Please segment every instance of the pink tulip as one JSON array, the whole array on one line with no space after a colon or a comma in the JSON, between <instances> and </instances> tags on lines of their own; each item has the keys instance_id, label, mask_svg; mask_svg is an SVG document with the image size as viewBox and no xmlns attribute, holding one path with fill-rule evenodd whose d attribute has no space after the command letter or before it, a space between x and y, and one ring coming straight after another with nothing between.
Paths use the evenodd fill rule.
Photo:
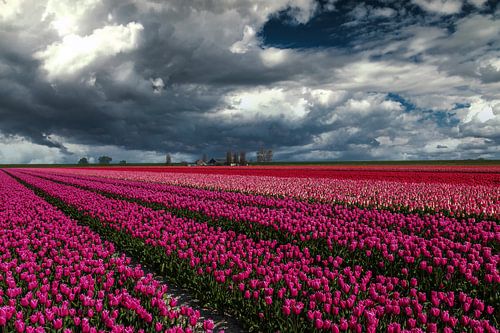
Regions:
<instances>
[{"instance_id":1,"label":"pink tulip","mask_svg":"<svg viewBox=\"0 0 500 333\"><path fill-rule=\"evenodd\" d=\"M18 320L15 321L14 326L16 330L16 332L20 333L24 332L26 327L24 322L23 321L18 319Z\"/></svg>"},{"instance_id":2,"label":"pink tulip","mask_svg":"<svg viewBox=\"0 0 500 333\"><path fill-rule=\"evenodd\" d=\"M59 319L54 319L53 321L53 325L54 329L58 330L58 329L62 328L63 323L61 318L57 318Z\"/></svg>"}]
</instances>

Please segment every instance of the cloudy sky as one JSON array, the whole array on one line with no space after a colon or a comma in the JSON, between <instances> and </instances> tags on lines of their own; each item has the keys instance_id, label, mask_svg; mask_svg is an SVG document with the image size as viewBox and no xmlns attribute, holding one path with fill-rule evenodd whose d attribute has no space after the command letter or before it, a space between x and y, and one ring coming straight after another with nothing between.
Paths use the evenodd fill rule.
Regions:
<instances>
[{"instance_id":1,"label":"cloudy sky","mask_svg":"<svg viewBox=\"0 0 500 333\"><path fill-rule=\"evenodd\" d=\"M191 159L205 154L222 158L228 149L245 150L250 158L260 146L272 148L279 160L330 160L500 158L500 9L496 0L390 0L368 1L322 0L170 0L0 0L0 163L27 163L76 162L82 156L93 158L105 154L132 162L163 161L167 151L176 160Z\"/></svg>"}]
</instances>

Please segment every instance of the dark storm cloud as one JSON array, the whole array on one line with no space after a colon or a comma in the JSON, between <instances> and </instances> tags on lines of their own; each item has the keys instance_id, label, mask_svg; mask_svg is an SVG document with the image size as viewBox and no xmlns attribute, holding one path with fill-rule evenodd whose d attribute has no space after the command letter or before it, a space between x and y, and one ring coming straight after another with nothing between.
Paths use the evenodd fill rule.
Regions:
<instances>
[{"instance_id":1,"label":"dark storm cloud","mask_svg":"<svg viewBox=\"0 0 500 333\"><path fill-rule=\"evenodd\" d=\"M22 59L23 54L1 54L2 63L10 67L22 68L22 73L11 72L1 78L6 83L0 89L3 96L1 108L4 120L1 124L1 131L7 134L17 134L28 138L35 143L55 147L61 146L47 139L45 133L56 134L82 144L107 144L122 146L130 149L175 150L195 153L201 143L210 142L218 149L224 149L227 144L247 147L272 140L274 136L287 140L288 128L273 119L259 135L260 124L225 128L217 121L211 122L201 117L216 106L220 97L233 86L242 85L266 84L290 78L290 73L266 69L256 58L247 63L227 50L214 47L202 48L203 40L184 40L179 36L173 36L176 28L161 15L140 14L133 4L124 4L110 12L116 16L119 23L133 19L144 22L145 29L144 38L139 49L124 58L133 60L133 69L140 79L157 77L164 78L168 86L161 96L154 96L138 88L129 78L124 82L116 82L109 72L101 71L94 74L95 87L88 87L79 80L48 82L39 73L40 62L32 59ZM248 140L258 136L262 137L245 144ZM248 132L246 136L239 138L240 133ZM18 87L22 87L21 91L11 91ZM117 64L121 59L121 55L116 58Z\"/></svg>"},{"instance_id":2,"label":"dark storm cloud","mask_svg":"<svg viewBox=\"0 0 500 333\"><path fill-rule=\"evenodd\" d=\"M49 11L54 0L50 0L35 13L25 16L0 16L0 138L22 137L34 144L59 149L58 159L72 162L77 154L112 146L114 150L141 152L177 153L181 156L197 156L203 152L220 157L228 149L254 151L261 146L272 147L284 159L347 159L427 157L446 139L457 140L456 148L466 150L474 143L474 157L481 148L489 156L498 156L493 146L497 137L491 132L498 116L484 122L471 121L463 114L452 122L443 123L423 112L426 108L446 113L457 103L470 103L471 98L485 105L497 105L500 98L495 90L500 66L491 55L498 51L497 20L494 6L489 1L480 9L467 2L460 13L443 17L426 11L414 3L404 7L399 2L367 1L355 7L345 1L327 2L282 0L271 3L261 1L257 12L248 2L196 2L116 1L102 2L85 1L81 11L71 8L61 14L59 6ZM478 37L466 32L470 28L487 31ZM479 136L489 139L478 145L468 138ZM463 56L443 61L451 52L460 52ZM440 105L430 92L443 95ZM333 18L343 18L335 25L327 23ZM418 105L410 110L407 100Z\"/></svg>"}]
</instances>

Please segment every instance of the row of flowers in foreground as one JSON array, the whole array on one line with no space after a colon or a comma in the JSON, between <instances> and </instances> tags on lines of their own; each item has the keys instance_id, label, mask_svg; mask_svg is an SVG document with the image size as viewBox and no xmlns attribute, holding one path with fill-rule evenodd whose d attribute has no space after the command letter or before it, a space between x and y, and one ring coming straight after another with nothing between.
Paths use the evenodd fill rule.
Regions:
<instances>
[{"instance_id":1,"label":"row of flowers in foreground","mask_svg":"<svg viewBox=\"0 0 500 333\"><path fill-rule=\"evenodd\" d=\"M456 225L463 229L464 225L455 220L436 216L428 216L424 219L416 215L409 216L374 210L365 210L354 208L336 207L336 217L329 217L314 209L318 206L297 202L301 209L279 209L273 210L251 206L241 206L220 200L204 200L199 196L184 195L193 189L184 189L184 194L176 194L169 191L153 190L143 187L138 187L123 181L112 183L89 179L74 179L45 174L48 178L119 195L124 197L159 203L169 207L200 212L214 218L227 218L240 223L246 223L267 227L273 233L277 232L288 236L288 241L298 240L312 246L316 240L322 240L326 246L322 254L330 253L335 250L345 253L349 253L352 258L358 252L358 262L367 267L372 264L381 266L386 274L401 275L402 270L409 271L412 276L421 278L423 282L434 283L431 287L438 288L440 283L446 284L449 288L482 289L487 296L491 287L500 285L500 275L497 268L500 261L500 255L490 247L466 242L453 241L447 238L447 234L452 234ZM500 240L500 226L493 222L478 222L477 225L490 229L490 231L479 230L473 221L465 224L465 233L477 232L479 238L497 244ZM415 231L426 225L425 220L430 221L439 231L426 237L415 235ZM469 283L469 288L463 285L464 280ZM307 209L313 206L312 211Z\"/></svg>"},{"instance_id":2,"label":"row of flowers in foreground","mask_svg":"<svg viewBox=\"0 0 500 333\"><path fill-rule=\"evenodd\" d=\"M496 185L483 186L479 185L435 183L407 183L401 182L345 179L307 178L298 178L204 174L170 173L123 171L94 170L89 169L52 169L51 171L63 173L89 175L188 186L235 191L240 191L249 193L317 200L322 202L358 205L365 207L386 208L403 212L434 211L442 211L453 216L459 216L470 215L491 217L498 220L500 216L500 187Z\"/></svg>"},{"instance_id":3,"label":"row of flowers in foreground","mask_svg":"<svg viewBox=\"0 0 500 333\"><path fill-rule=\"evenodd\" d=\"M213 329L212 321L200 322L199 312L187 307L176 307L176 300L167 296L167 286L155 280L151 274L147 274L138 266L130 267L130 258L117 254L112 243L102 241L98 235L79 225L4 173L0 171L0 332L70 332L74 331L87 332L107 331L118 332L187 332Z\"/></svg>"},{"instance_id":4,"label":"row of flowers in foreground","mask_svg":"<svg viewBox=\"0 0 500 333\"><path fill-rule=\"evenodd\" d=\"M17 172L16 175L31 184L98 219L107 227L137 239L142 239L146 245L142 250L161 248L168 266L181 277L191 272L190 279L196 286L203 285L214 298L215 302L229 303L234 311L239 311L239 315L257 319L256 324L272 329L308 331L317 330L337 331L342 330L361 331L364 326L369 332L384 330L398 332L401 328L451 331L455 329L474 329L478 331L497 331L493 321L495 309L480 299L471 297L462 292L443 292L420 289L418 280L409 276L403 279L380 275L376 276L359 266L345 266L342 258L311 256L308 251L291 244L278 244L274 241L249 239L244 235L212 228L206 224L187 219L174 217L167 213L146 208L134 203L107 198L95 193L52 182Z\"/></svg>"}]
</instances>

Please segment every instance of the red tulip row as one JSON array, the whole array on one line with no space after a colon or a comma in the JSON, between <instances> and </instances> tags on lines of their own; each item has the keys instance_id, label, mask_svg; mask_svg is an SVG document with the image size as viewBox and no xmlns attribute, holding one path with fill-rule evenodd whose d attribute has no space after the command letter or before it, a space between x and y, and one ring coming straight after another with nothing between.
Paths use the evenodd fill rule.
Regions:
<instances>
[{"instance_id":1,"label":"red tulip row","mask_svg":"<svg viewBox=\"0 0 500 333\"><path fill-rule=\"evenodd\" d=\"M175 194L166 191L152 190L122 181L118 184L50 175L44 173L45 177L129 198L158 203L170 208L200 212L212 218L226 218L237 224L245 223L250 226L264 226L269 229L289 236L288 241L306 242L313 247L315 242L327 245L321 254L340 253L358 252L359 258L357 262L368 268L375 270L375 265L382 265L385 274L400 275L409 270L410 274L432 284L428 287L436 288L443 284L452 289L460 287L470 290L480 289L483 297L489 295L491 287L496 289L500 282L500 275L497 268L500 256L495 250L487 246L450 240L446 236L455 232L454 227L465 228L464 233L470 234L477 233L478 238L498 245L500 238L500 226L493 222L462 221L436 216L428 216L424 219L416 215L408 216L386 212L336 207L334 218L323 215L321 210L314 210L319 205L309 205L305 203L297 203L300 209L271 209L230 204L226 201L206 200L199 196L189 196L190 189L184 189L184 194ZM426 226L426 220L436 227L437 233L423 237L416 234ZM490 231L478 230L479 225ZM463 286L464 280L468 282L470 286Z\"/></svg>"},{"instance_id":2,"label":"red tulip row","mask_svg":"<svg viewBox=\"0 0 500 333\"><path fill-rule=\"evenodd\" d=\"M381 275L375 275L359 266L346 266L342 258L311 256L308 250L292 244L279 244L275 241L250 239L243 234L213 228L204 223L184 218L177 218L165 212L153 210L127 201L110 199L96 193L56 183L15 171L18 177L71 207L75 207L82 213L98 220L101 225L128 240L139 239L145 244L141 252L161 248L164 262L181 277L188 275L194 283L193 287L204 286L217 303L230 303L238 315L269 329L308 331L319 330L336 331L343 330L362 331L363 326L370 332L377 330L398 331L403 328L434 331L440 330L471 329L495 331L494 307L479 299L458 291L432 291L420 288L420 280L409 277L403 279Z\"/></svg>"},{"instance_id":3,"label":"red tulip row","mask_svg":"<svg viewBox=\"0 0 500 333\"><path fill-rule=\"evenodd\" d=\"M353 205L406 212L442 212L448 215L460 217L471 216L498 220L500 216L500 188L496 182L489 185L476 185L445 183L418 183L377 180L371 180L279 177L209 174L142 172L83 169L53 169L45 171L52 171L74 175L86 175L178 185L275 196L296 198L304 200L314 200L327 203L336 203L344 205Z\"/></svg>"},{"instance_id":4,"label":"red tulip row","mask_svg":"<svg viewBox=\"0 0 500 333\"><path fill-rule=\"evenodd\" d=\"M109 166L95 167L91 169L126 171L144 172L205 174L210 175L283 177L298 178L315 178L346 179L380 181L392 181L412 183L442 183L476 185L494 185L500 183L500 165L473 165L469 166L421 165L343 165L331 166L307 165L299 166L281 165L276 166L226 167L222 166L196 167L176 167L172 166L164 167Z\"/></svg>"},{"instance_id":5,"label":"red tulip row","mask_svg":"<svg viewBox=\"0 0 500 333\"><path fill-rule=\"evenodd\" d=\"M200 322L199 312L187 307L175 307L176 300L167 296L167 286L145 273L139 266L131 267L131 259L115 252L113 244L101 241L100 237L86 227L82 227L0 170L0 331L5 332L101 332L105 330L112 332L191 332L212 329L212 321Z\"/></svg>"}]
</instances>

